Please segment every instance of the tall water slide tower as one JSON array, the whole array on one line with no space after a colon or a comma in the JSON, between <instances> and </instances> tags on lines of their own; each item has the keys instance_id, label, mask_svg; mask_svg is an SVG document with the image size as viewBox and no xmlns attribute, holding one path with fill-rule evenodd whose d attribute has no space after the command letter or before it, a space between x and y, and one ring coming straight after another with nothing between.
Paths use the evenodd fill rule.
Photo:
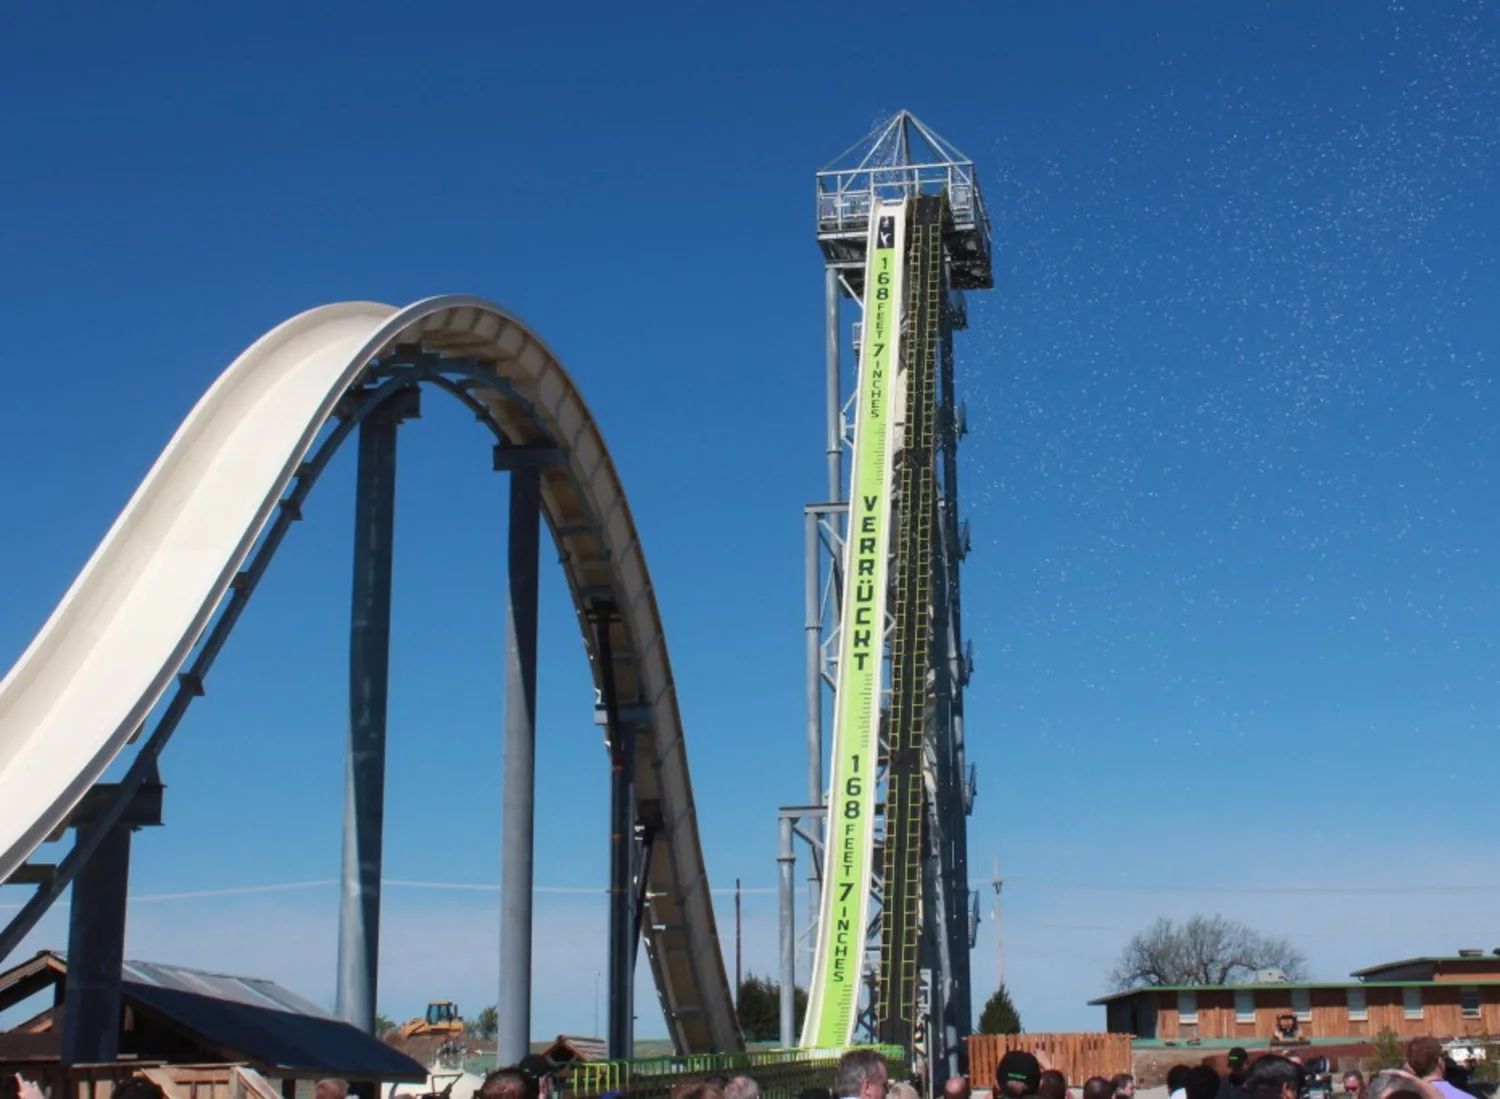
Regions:
<instances>
[{"instance_id":1,"label":"tall water slide tower","mask_svg":"<svg viewBox=\"0 0 1500 1099\"><path fill-rule=\"evenodd\" d=\"M782 1042L793 1042L792 991L798 938L806 937L811 1000L801 1045L876 1041L905 1047L927 1066L933 1085L967 1068L963 1039L971 1030L970 952L978 930L978 895L968 885L966 832L976 788L965 745L964 690L972 670L971 650L961 631L960 566L970 547L967 523L960 518L957 449L967 425L954 385L954 333L967 327L966 291L992 288L990 225L973 163L907 111L901 111L817 175L817 237L826 264L826 499L806 506L807 803L780 812ZM868 634L872 673L841 676L841 662L854 668L863 616L857 605L874 585L882 592L863 613L885 624L878 637ZM810 848L806 930L798 935L793 880L798 839ZM870 783L860 773L858 724L864 721L863 743L877 763ZM879 529L880 568L859 556ZM870 818L861 833L851 822L862 812ZM845 340L852 349L853 370L844 367ZM886 440L872 457L868 446L877 435ZM856 904L848 898L856 889L869 893ZM862 857L863 876L850 869Z\"/></svg>"}]
</instances>

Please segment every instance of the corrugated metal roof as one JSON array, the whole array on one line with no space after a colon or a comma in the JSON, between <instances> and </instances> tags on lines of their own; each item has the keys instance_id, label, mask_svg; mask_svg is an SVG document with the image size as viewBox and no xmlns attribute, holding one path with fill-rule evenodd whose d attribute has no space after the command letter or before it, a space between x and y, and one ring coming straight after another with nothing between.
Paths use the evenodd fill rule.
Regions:
<instances>
[{"instance_id":1,"label":"corrugated metal roof","mask_svg":"<svg viewBox=\"0 0 1500 1099\"><path fill-rule=\"evenodd\" d=\"M125 961L122 976L125 981L172 990L199 994L226 1001L324 1019L335 1019L330 1012L269 980L215 973L187 968L140 961Z\"/></svg>"},{"instance_id":2,"label":"corrugated metal roof","mask_svg":"<svg viewBox=\"0 0 1500 1099\"><path fill-rule=\"evenodd\" d=\"M337 1018L323 1008L270 981L140 961L126 961L122 968L122 995L136 1011L153 1015L233 1060L246 1060L272 1075L323 1076L390 1081L426 1081L429 1072L421 1063ZM45 952L0 977L0 986L8 976L51 968L59 978L67 966L62 952Z\"/></svg>"}]
</instances>

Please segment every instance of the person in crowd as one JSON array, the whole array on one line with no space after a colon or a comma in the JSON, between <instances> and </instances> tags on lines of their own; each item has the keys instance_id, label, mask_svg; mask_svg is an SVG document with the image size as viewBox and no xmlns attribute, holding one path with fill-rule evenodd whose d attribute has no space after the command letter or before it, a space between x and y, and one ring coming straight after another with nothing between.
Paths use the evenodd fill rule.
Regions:
<instances>
[{"instance_id":1,"label":"person in crowd","mask_svg":"<svg viewBox=\"0 0 1500 1099\"><path fill-rule=\"evenodd\" d=\"M347 1081L340 1079L328 1078L317 1081L314 1088L314 1099L347 1099L349 1091L349 1085Z\"/></svg>"},{"instance_id":2,"label":"person in crowd","mask_svg":"<svg viewBox=\"0 0 1500 1099\"><path fill-rule=\"evenodd\" d=\"M1114 1099L1134 1099L1136 1088L1136 1081L1131 1073L1120 1073L1113 1077L1112 1082L1114 1089Z\"/></svg>"},{"instance_id":3,"label":"person in crowd","mask_svg":"<svg viewBox=\"0 0 1500 1099\"><path fill-rule=\"evenodd\" d=\"M1362 1074L1359 1070L1355 1069L1345 1073L1342 1081L1345 1092L1352 1099L1362 1099L1365 1088L1365 1082Z\"/></svg>"},{"instance_id":4,"label":"person in crowd","mask_svg":"<svg viewBox=\"0 0 1500 1099\"><path fill-rule=\"evenodd\" d=\"M1221 1079L1218 1072L1208 1064L1200 1064L1189 1069L1185 1084L1186 1099L1217 1099L1221 1085Z\"/></svg>"},{"instance_id":5,"label":"person in crowd","mask_svg":"<svg viewBox=\"0 0 1500 1099\"><path fill-rule=\"evenodd\" d=\"M726 1089L729 1082L729 1077L720 1073L713 1073L704 1078L703 1083L709 1086L722 1090Z\"/></svg>"},{"instance_id":6,"label":"person in crowd","mask_svg":"<svg viewBox=\"0 0 1500 1099\"><path fill-rule=\"evenodd\" d=\"M1406 1070L1436 1091L1444 1099L1470 1099L1469 1094L1445 1079L1445 1057L1442 1045L1436 1038L1425 1036L1412 1039L1406 1046Z\"/></svg>"},{"instance_id":7,"label":"person in crowd","mask_svg":"<svg viewBox=\"0 0 1500 1099\"><path fill-rule=\"evenodd\" d=\"M967 1076L956 1074L947 1078L944 1084L943 1091L944 1099L970 1099L971 1091Z\"/></svg>"},{"instance_id":8,"label":"person in crowd","mask_svg":"<svg viewBox=\"0 0 1500 1099\"><path fill-rule=\"evenodd\" d=\"M1065 1074L1054 1068L1044 1069L1040 1076L1037 1092L1039 1099L1067 1099L1068 1093L1068 1084Z\"/></svg>"},{"instance_id":9,"label":"person in crowd","mask_svg":"<svg viewBox=\"0 0 1500 1099\"><path fill-rule=\"evenodd\" d=\"M1166 1083L1169 1099L1186 1099L1186 1082L1190 1070L1188 1065L1178 1064L1170 1068L1166 1076Z\"/></svg>"},{"instance_id":10,"label":"person in crowd","mask_svg":"<svg viewBox=\"0 0 1500 1099\"><path fill-rule=\"evenodd\" d=\"M1364 1099L1437 1099L1437 1093L1433 1088L1414 1075L1403 1070L1383 1070L1373 1075L1363 1089Z\"/></svg>"},{"instance_id":11,"label":"person in crowd","mask_svg":"<svg viewBox=\"0 0 1500 1099\"><path fill-rule=\"evenodd\" d=\"M1042 1069L1037 1057L1032 1053L1020 1050L1009 1050L1001 1058L996 1071L996 1092L1007 1099L1024 1099L1038 1094Z\"/></svg>"},{"instance_id":12,"label":"person in crowd","mask_svg":"<svg viewBox=\"0 0 1500 1099\"><path fill-rule=\"evenodd\" d=\"M476 1094L479 1099L540 1099L540 1087L538 1079L516 1066L495 1069L486 1076Z\"/></svg>"},{"instance_id":13,"label":"person in crowd","mask_svg":"<svg viewBox=\"0 0 1500 1099\"><path fill-rule=\"evenodd\" d=\"M742 1075L737 1075L730 1078L724 1089L725 1099L760 1099L761 1093L758 1082L748 1076Z\"/></svg>"},{"instance_id":14,"label":"person in crowd","mask_svg":"<svg viewBox=\"0 0 1500 1099\"><path fill-rule=\"evenodd\" d=\"M1304 1080L1304 1071L1298 1063L1287 1057L1277 1054L1267 1054L1258 1058L1245 1074L1243 1090L1252 1099L1298 1099Z\"/></svg>"},{"instance_id":15,"label":"person in crowd","mask_svg":"<svg viewBox=\"0 0 1500 1099\"><path fill-rule=\"evenodd\" d=\"M1082 1089L1082 1099L1113 1099L1116 1093L1114 1083L1110 1080L1098 1075L1087 1078Z\"/></svg>"},{"instance_id":16,"label":"person in crowd","mask_svg":"<svg viewBox=\"0 0 1500 1099\"><path fill-rule=\"evenodd\" d=\"M847 1052L840 1058L835 1073L835 1092L838 1099L885 1099L888 1083L887 1069L883 1058L877 1051L866 1049L855 1049Z\"/></svg>"},{"instance_id":17,"label":"person in crowd","mask_svg":"<svg viewBox=\"0 0 1500 1099\"><path fill-rule=\"evenodd\" d=\"M896 1081L889 1083L887 1090L888 1099L919 1099L918 1090L911 1084L904 1081Z\"/></svg>"}]
</instances>

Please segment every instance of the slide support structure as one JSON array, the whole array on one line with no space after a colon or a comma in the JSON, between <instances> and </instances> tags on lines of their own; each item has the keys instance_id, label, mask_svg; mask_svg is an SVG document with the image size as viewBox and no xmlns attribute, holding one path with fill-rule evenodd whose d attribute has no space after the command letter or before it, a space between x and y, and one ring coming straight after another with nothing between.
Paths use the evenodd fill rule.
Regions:
<instances>
[{"instance_id":1,"label":"slide support structure","mask_svg":"<svg viewBox=\"0 0 1500 1099\"><path fill-rule=\"evenodd\" d=\"M400 389L368 415L359 426L353 582L350 631L349 712L336 996L336 1015L366 1033L374 1033L378 974L391 603L398 427L402 420L417 413L418 390Z\"/></svg>"},{"instance_id":2,"label":"slide support structure","mask_svg":"<svg viewBox=\"0 0 1500 1099\"><path fill-rule=\"evenodd\" d=\"M497 1064L518 1064L530 1051L534 854L536 699L540 520L541 516L540 471L537 463L517 464L511 471L508 542L509 597L504 715L500 961L500 985L498 1005Z\"/></svg>"},{"instance_id":3,"label":"slide support structure","mask_svg":"<svg viewBox=\"0 0 1500 1099\"><path fill-rule=\"evenodd\" d=\"M635 726L621 719L614 672L614 649L611 634L615 620L613 605L595 604L596 657L600 665L601 700L611 768L610 807L610 897L608 951L608 1014L607 1049L610 1060L630 1059L633 1055L634 1007L633 992L639 907L634 878L635 848ZM644 896L645 882L640 882L640 897ZM644 849L640 860L644 865L646 854Z\"/></svg>"},{"instance_id":4,"label":"slide support structure","mask_svg":"<svg viewBox=\"0 0 1500 1099\"><path fill-rule=\"evenodd\" d=\"M791 1049L795 1041L795 924L794 891L795 856L793 830L794 819L784 814L779 819L779 850L778 859L779 881L779 1038L781 1049Z\"/></svg>"},{"instance_id":5,"label":"slide support structure","mask_svg":"<svg viewBox=\"0 0 1500 1099\"><path fill-rule=\"evenodd\" d=\"M122 975L132 833L136 827L160 825L162 787L153 772L130 800L125 817L111 823L101 819L103 806L119 787L98 785L75 813L73 825L80 829L103 829L93 855L73 878L61 1042L61 1060L64 1065L111 1063L118 1059L122 1014Z\"/></svg>"}]
</instances>

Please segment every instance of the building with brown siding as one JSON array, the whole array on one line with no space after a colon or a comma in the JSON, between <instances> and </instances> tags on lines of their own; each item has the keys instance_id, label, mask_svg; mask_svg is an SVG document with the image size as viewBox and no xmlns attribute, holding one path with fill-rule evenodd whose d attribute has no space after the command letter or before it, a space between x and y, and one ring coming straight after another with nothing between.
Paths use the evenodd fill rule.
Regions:
<instances>
[{"instance_id":1,"label":"building with brown siding","mask_svg":"<svg viewBox=\"0 0 1500 1099\"><path fill-rule=\"evenodd\" d=\"M1386 1029L1403 1038L1427 1035L1446 1037L1500 1033L1500 953L1465 950L1454 956L1407 959L1357 970L1349 982L1277 982L1223 986L1173 986L1132 989L1090 1001L1106 1009L1106 1029L1113 1033L1130 1033L1143 1040L1248 1044L1272 1040L1281 1015L1295 1015L1300 1036L1314 1043L1370 1039Z\"/></svg>"}]
</instances>

